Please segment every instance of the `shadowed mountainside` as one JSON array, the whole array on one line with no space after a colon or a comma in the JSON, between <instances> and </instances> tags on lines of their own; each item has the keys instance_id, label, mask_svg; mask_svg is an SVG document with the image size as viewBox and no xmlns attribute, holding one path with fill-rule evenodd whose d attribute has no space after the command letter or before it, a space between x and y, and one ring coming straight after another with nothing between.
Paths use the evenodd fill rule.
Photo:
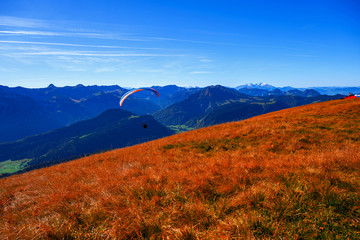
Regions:
<instances>
[{"instance_id":1,"label":"shadowed mountainside","mask_svg":"<svg viewBox=\"0 0 360 240\"><path fill-rule=\"evenodd\" d=\"M39 104L35 101L29 97L18 95L13 93L1 92L0 88L0 142L7 142L16 140L25 136L36 134L40 132L44 132L61 126L58 120L54 117L50 116L46 110Z\"/></svg>"},{"instance_id":2,"label":"shadowed mountainside","mask_svg":"<svg viewBox=\"0 0 360 240\"><path fill-rule=\"evenodd\" d=\"M360 99L350 99L324 102L288 109L259 116L242 121L224 124L188 132L131 147L107 152L0 180L0 234L6 239L118 238L124 239L137 238L143 239L158 238L183 239L255 238L264 239L358 239L360 235L359 219L360 215Z\"/></svg>"},{"instance_id":3,"label":"shadowed mountainside","mask_svg":"<svg viewBox=\"0 0 360 240\"><path fill-rule=\"evenodd\" d=\"M288 95L286 96L272 96L262 97L261 100L255 99L251 102L235 102L222 105L212 111L208 112L204 117L197 121L195 128L199 128L227 122L238 121L242 120L267 113L284 109L308 104L325 101L329 100L329 96L323 95L312 97L303 97L292 95ZM339 96L335 96L336 99Z\"/></svg>"}]
</instances>

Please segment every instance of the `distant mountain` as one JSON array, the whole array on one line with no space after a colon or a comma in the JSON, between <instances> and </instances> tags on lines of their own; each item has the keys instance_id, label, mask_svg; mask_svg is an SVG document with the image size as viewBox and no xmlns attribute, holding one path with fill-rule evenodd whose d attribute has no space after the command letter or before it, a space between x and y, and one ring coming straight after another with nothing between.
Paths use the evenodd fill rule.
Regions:
<instances>
[{"instance_id":1,"label":"distant mountain","mask_svg":"<svg viewBox=\"0 0 360 240\"><path fill-rule=\"evenodd\" d=\"M35 100L42 101L47 101L51 99L55 96L58 97L62 97L71 98L75 100L79 100L90 97L95 94L102 92L119 91L117 92L123 93L127 91L127 90L116 85L110 86L96 86L98 85L90 86L85 86L81 84L74 86L57 87L52 84L45 88L31 88L17 87L11 88L3 86L0 86L0 88L7 88L7 90L17 94L30 97Z\"/></svg>"},{"instance_id":2,"label":"distant mountain","mask_svg":"<svg viewBox=\"0 0 360 240\"><path fill-rule=\"evenodd\" d=\"M85 86L80 84L75 86L56 87L52 84L45 88L40 88L32 89L20 87L10 88L4 86L0 86L0 90L2 89L5 91L32 98L41 105L47 105L49 113L53 108L57 113L61 113L64 115L56 114L65 124L70 124L76 121L91 118L99 114L107 109L113 108L119 106L119 100L123 94L129 91L116 85L110 86ZM129 104L123 107L123 109L142 115L151 114L160 109L156 102L152 102L153 99L147 99L137 94L128 99ZM72 112L74 108L77 116L68 116L66 112ZM67 102L66 109L64 104L59 104L58 100ZM70 104L71 101L74 104ZM84 108L81 110L78 108Z\"/></svg>"},{"instance_id":3,"label":"distant mountain","mask_svg":"<svg viewBox=\"0 0 360 240\"><path fill-rule=\"evenodd\" d=\"M207 113L204 117L200 119L194 128L199 128L227 122L238 121L242 120L259 115L288 108L309 104L314 103L321 102L329 100L329 96L323 95L319 95L312 97L303 97L292 95L279 95L273 96L262 97L261 101L247 102L236 102L223 105L212 111ZM339 95L337 99L342 98Z\"/></svg>"},{"instance_id":4,"label":"distant mountain","mask_svg":"<svg viewBox=\"0 0 360 240\"><path fill-rule=\"evenodd\" d=\"M0 144L0 162L9 160L14 161L23 161L27 162L27 169L41 164L50 165L55 162L59 162L81 156L111 149L124 147L171 135L173 132L156 121L150 116L138 116L126 111L119 109L110 109L92 119L78 122L67 127L60 128L43 134L25 138L14 142Z\"/></svg>"},{"instance_id":5,"label":"distant mountain","mask_svg":"<svg viewBox=\"0 0 360 240\"><path fill-rule=\"evenodd\" d=\"M51 113L51 109L56 109L56 113L62 113L65 115L56 114L61 120L67 124L73 123L75 121L86 119L97 115L107 109L118 107L119 100L123 94L129 91L116 85L110 86L85 86L81 84L74 86L57 87L51 84L45 88L29 88L17 87L11 88L4 86L0 86L0 93L5 92L29 97L36 101L41 105L46 105L49 109L47 110ZM124 105L123 109L142 115L151 114L176 102L183 100L201 88L191 88L179 87L175 85L162 86L154 86L161 94L158 98L153 96L148 92L139 92L129 97ZM68 101L66 108L69 108L69 113L74 108L78 116L65 116L67 110L61 107L60 101ZM79 105L82 110L72 106ZM69 101L73 103L71 105Z\"/></svg>"},{"instance_id":6,"label":"distant mountain","mask_svg":"<svg viewBox=\"0 0 360 240\"><path fill-rule=\"evenodd\" d=\"M50 130L61 126L61 122L56 118L50 114L46 109L37 102L32 99L32 98L15 94L16 93L3 92L2 93L0 89L0 142L4 142L13 141L27 136L36 134Z\"/></svg>"},{"instance_id":7,"label":"distant mountain","mask_svg":"<svg viewBox=\"0 0 360 240\"><path fill-rule=\"evenodd\" d=\"M314 87L313 89L317 91L322 94L331 95L336 95L338 94L347 95L350 93L356 94L360 94L360 87Z\"/></svg>"},{"instance_id":8,"label":"distant mountain","mask_svg":"<svg viewBox=\"0 0 360 240\"><path fill-rule=\"evenodd\" d=\"M272 96L271 95L277 96L286 95L286 93L277 88L272 90L271 90L268 95Z\"/></svg>"},{"instance_id":9,"label":"distant mountain","mask_svg":"<svg viewBox=\"0 0 360 240\"><path fill-rule=\"evenodd\" d=\"M254 96L267 96L271 94L271 91L263 89L253 88L238 88L240 89L236 89L240 92L247 95Z\"/></svg>"},{"instance_id":10,"label":"distant mountain","mask_svg":"<svg viewBox=\"0 0 360 240\"><path fill-rule=\"evenodd\" d=\"M66 126L75 122L91 118L97 115L102 112L99 112L94 113L93 108L86 108L78 101L68 97L60 96L53 96L52 98L46 101L37 101L37 103L45 109L51 118L55 118L60 125L59 127Z\"/></svg>"},{"instance_id":11,"label":"distant mountain","mask_svg":"<svg viewBox=\"0 0 360 240\"><path fill-rule=\"evenodd\" d=\"M306 97L311 97L321 95L320 93L315 90L311 89L306 89L303 91L297 89L293 89L281 88L282 89L276 88L270 90L255 88L238 88L237 90L242 93L252 96L261 96L280 95L290 95ZM286 89L288 90L283 90Z\"/></svg>"},{"instance_id":12,"label":"distant mountain","mask_svg":"<svg viewBox=\"0 0 360 240\"><path fill-rule=\"evenodd\" d=\"M313 89L307 89L303 91L297 90L298 89L293 89L288 91L287 90L287 95L292 95L304 97L312 97L321 95L320 93Z\"/></svg>"},{"instance_id":13,"label":"distant mountain","mask_svg":"<svg viewBox=\"0 0 360 240\"><path fill-rule=\"evenodd\" d=\"M264 83L251 83L247 84L241 85L235 88L236 89L243 93L248 94L254 96L265 96L267 92L259 90L264 90L271 91L277 88L278 89L283 92L290 92L293 90L299 90L304 91L309 90L313 90L319 93L319 94L328 95L347 95L350 93L356 94L360 94L360 87L322 87L300 88L296 88L288 86L289 87L277 87Z\"/></svg>"},{"instance_id":14,"label":"distant mountain","mask_svg":"<svg viewBox=\"0 0 360 240\"><path fill-rule=\"evenodd\" d=\"M184 87L179 87L175 85L168 85L163 87L159 86L154 86L155 90L156 89L161 93L159 97L155 99L155 102L163 109L177 102L179 102L185 99L191 95L192 94L197 92L201 90L203 88L193 87L188 87L190 88Z\"/></svg>"},{"instance_id":15,"label":"distant mountain","mask_svg":"<svg viewBox=\"0 0 360 240\"><path fill-rule=\"evenodd\" d=\"M198 120L202 118L206 113L211 111L216 108L227 103L239 101L244 101L242 102L250 101L251 97L247 95L241 93L236 90L217 85L218 86L213 86L207 87L191 95L183 101L176 103L154 114L154 118L163 124L167 126L181 125L185 125L189 127L192 127L196 125Z\"/></svg>"},{"instance_id":16,"label":"distant mountain","mask_svg":"<svg viewBox=\"0 0 360 240\"><path fill-rule=\"evenodd\" d=\"M271 112L276 111L283 109L289 108L289 105L284 103L280 102L273 101L275 102L254 102L250 103L238 102L231 103L221 106L215 110L212 111L207 114L196 124L195 128L200 128L223 123L243 120L249 118Z\"/></svg>"},{"instance_id":17,"label":"distant mountain","mask_svg":"<svg viewBox=\"0 0 360 240\"><path fill-rule=\"evenodd\" d=\"M127 90L117 86L85 86L80 84L75 86L55 87L52 83L46 88L29 88L17 87L11 88L3 86L0 86L0 94L15 94L28 97L34 100L40 105L45 107L50 113L53 112L68 114L72 115L74 111L79 116L64 116L57 114L57 118L71 119L66 124L72 123L76 121L85 119L90 117L86 114L91 114L94 110L89 104L82 106L81 105L89 99L96 98L100 101L100 96L107 98L109 98L108 94L118 98L112 98L117 104L121 95L127 91ZM102 108L100 112L96 112L95 116L104 111ZM61 120L61 122L66 122L66 120ZM109 110L109 107L105 108ZM83 107L83 110L79 109Z\"/></svg>"}]
</instances>

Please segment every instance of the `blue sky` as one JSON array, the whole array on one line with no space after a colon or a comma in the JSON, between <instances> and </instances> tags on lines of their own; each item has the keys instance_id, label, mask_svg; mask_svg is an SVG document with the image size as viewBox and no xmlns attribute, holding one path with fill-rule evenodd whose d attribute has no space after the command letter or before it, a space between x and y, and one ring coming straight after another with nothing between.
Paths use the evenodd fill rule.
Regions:
<instances>
[{"instance_id":1,"label":"blue sky","mask_svg":"<svg viewBox=\"0 0 360 240\"><path fill-rule=\"evenodd\" d=\"M129 1L119 0L76 0L0 0L0 85L32 87L45 87L51 83L60 86L81 84L88 85L119 85L123 87L136 87L175 84L181 86L205 86L218 84L233 87L247 83L263 82L277 86L309 87L316 86L360 86L360 13L360 2L356 0L304 0L282 1L255 0L251 1L206 0L133 0Z\"/></svg>"}]
</instances>

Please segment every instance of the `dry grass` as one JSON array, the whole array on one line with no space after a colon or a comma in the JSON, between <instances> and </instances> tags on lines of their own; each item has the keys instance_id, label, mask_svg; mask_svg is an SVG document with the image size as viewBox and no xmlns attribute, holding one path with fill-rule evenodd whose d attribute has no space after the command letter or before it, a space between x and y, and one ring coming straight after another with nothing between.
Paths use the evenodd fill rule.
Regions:
<instances>
[{"instance_id":1,"label":"dry grass","mask_svg":"<svg viewBox=\"0 0 360 240\"><path fill-rule=\"evenodd\" d=\"M55 166L0 180L0 234L3 239L205 239L314 239L360 239L360 103L359 99L333 101L294 108L260 116L240 122L229 123L180 134L148 143L95 155Z\"/></svg>"}]
</instances>

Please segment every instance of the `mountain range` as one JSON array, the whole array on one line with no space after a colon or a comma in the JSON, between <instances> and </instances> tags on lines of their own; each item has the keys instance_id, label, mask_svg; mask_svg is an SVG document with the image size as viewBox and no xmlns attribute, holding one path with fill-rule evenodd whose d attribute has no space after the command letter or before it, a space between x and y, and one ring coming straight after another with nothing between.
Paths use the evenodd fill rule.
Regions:
<instances>
[{"instance_id":1,"label":"mountain range","mask_svg":"<svg viewBox=\"0 0 360 240\"><path fill-rule=\"evenodd\" d=\"M241 93L236 90L217 85L218 86L211 86L203 89L191 95L184 100L176 103L154 114L154 118L163 124L167 126L174 125L185 125L189 127L194 127L199 119L203 117L204 114L215 109L220 106L228 103L240 101L249 101L250 96Z\"/></svg>"},{"instance_id":2,"label":"mountain range","mask_svg":"<svg viewBox=\"0 0 360 240\"><path fill-rule=\"evenodd\" d=\"M79 121L95 117L108 109L119 107L119 101L122 95L129 90L116 86L89 86L77 85L73 87L57 87L50 85L46 88L31 89L20 87L11 88L4 86L0 86L0 142L5 142L14 141L30 135L43 133L47 131L72 124ZM140 115L151 114L175 102L183 100L198 89L195 88L185 88L174 86L166 86L157 88L162 93L159 98L141 93L129 97L122 108L135 114Z\"/></svg>"},{"instance_id":3,"label":"mountain range","mask_svg":"<svg viewBox=\"0 0 360 240\"><path fill-rule=\"evenodd\" d=\"M360 94L360 87L325 87L327 86L322 87L300 88L296 88L288 86L289 87L277 87L264 83L251 83L247 84L241 85L235 88L238 90L245 91L255 91L255 95L256 94L261 94L261 91L257 93L256 92L256 90L264 90L266 91L262 91L266 94L276 89L278 89L281 91L286 93L290 90L302 90L300 91L309 90L314 90L321 94L326 95L347 95L350 93L356 94Z\"/></svg>"},{"instance_id":4,"label":"mountain range","mask_svg":"<svg viewBox=\"0 0 360 240\"><path fill-rule=\"evenodd\" d=\"M126 146L173 134L172 130L180 132L227 122L237 121L274 111L312 103L342 98L342 95L329 96L320 94L314 90L309 89L301 90L290 88L281 90L265 84L251 86L263 89L247 87L234 89L219 85L202 88L186 88L173 85L165 86L154 86L160 93L159 98L147 91L142 91L132 95L125 101L122 109L118 106L120 97L129 90L116 86L87 86L79 85L72 87L56 87L50 84L47 88L35 89L29 89L20 87L12 88L0 86L0 146L0 173L11 173L30 168L49 165L83 155ZM152 127L145 130L139 126L140 121L149 122L158 130L151 136ZM126 134L127 138L117 138L112 134ZM132 129L136 134L132 135L126 129Z\"/></svg>"},{"instance_id":5,"label":"mountain range","mask_svg":"<svg viewBox=\"0 0 360 240\"><path fill-rule=\"evenodd\" d=\"M204 88L193 94L187 98L153 114L154 118L161 123L174 129L180 126L186 129L198 128L231 121L237 121L269 112L316 102L325 101L331 99L336 99L344 97L340 95L332 96L322 95L314 90L306 90L302 91L294 89L284 92L276 88L270 92L266 90L258 89L251 89L261 92L267 91L268 94L258 94L254 92L250 95L244 93L245 91L238 90L217 85Z\"/></svg>"}]
</instances>

